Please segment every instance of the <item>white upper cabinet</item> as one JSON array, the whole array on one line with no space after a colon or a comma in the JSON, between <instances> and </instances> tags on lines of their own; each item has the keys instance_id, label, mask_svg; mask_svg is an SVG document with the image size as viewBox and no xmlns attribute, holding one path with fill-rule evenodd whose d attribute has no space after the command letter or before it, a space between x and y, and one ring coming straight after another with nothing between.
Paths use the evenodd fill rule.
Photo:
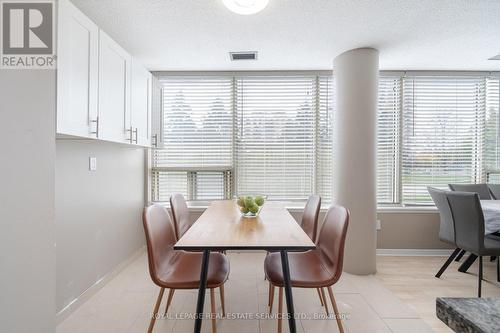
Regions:
<instances>
[{"instance_id":1,"label":"white upper cabinet","mask_svg":"<svg viewBox=\"0 0 500 333\"><path fill-rule=\"evenodd\" d=\"M129 131L130 99L130 92L131 56L105 33L101 29L100 33L99 62L99 129L98 138L105 140L119 142L129 142L132 135Z\"/></svg>"},{"instance_id":2,"label":"white upper cabinet","mask_svg":"<svg viewBox=\"0 0 500 333\"><path fill-rule=\"evenodd\" d=\"M151 146L151 118L153 83L153 75L136 61L120 46L72 4L67 0L60 0L58 10L58 58L57 81L57 134L68 135L145 146Z\"/></svg>"},{"instance_id":3,"label":"white upper cabinet","mask_svg":"<svg viewBox=\"0 0 500 333\"><path fill-rule=\"evenodd\" d=\"M99 39L99 28L67 0L60 0L58 12L59 17L58 32L58 59L57 82L57 133L87 137L96 137L98 106L98 73Z\"/></svg>"},{"instance_id":4,"label":"white upper cabinet","mask_svg":"<svg viewBox=\"0 0 500 333\"><path fill-rule=\"evenodd\" d=\"M131 142L143 146L149 146L151 138L151 114L152 100L151 96L152 90L152 74L136 61L132 60L131 81L131 98L130 121L130 126L129 130L132 132Z\"/></svg>"}]
</instances>

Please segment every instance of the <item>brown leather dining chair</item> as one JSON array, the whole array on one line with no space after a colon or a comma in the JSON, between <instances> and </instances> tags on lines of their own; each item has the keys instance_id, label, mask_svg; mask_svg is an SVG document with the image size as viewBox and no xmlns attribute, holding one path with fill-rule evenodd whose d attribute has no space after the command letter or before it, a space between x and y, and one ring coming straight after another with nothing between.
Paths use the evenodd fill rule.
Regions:
<instances>
[{"instance_id":1,"label":"brown leather dining chair","mask_svg":"<svg viewBox=\"0 0 500 333\"><path fill-rule=\"evenodd\" d=\"M340 332L344 332L343 327L337 305L331 287L338 281L342 274L344 250L344 245L348 226L349 216L348 210L340 206L332 205L327 212L317 242L317 248L306 252L292 252L288 253L288 257L290 269L290 281L292 287L301 288L327 288ZM271 284L279 288L279 294L278 313L282 312L284 278L281 263L280 253L271 253L266 257L264 265L266 277ZM281 315L278 319L278 332L281 332L282 326ZM325 304L326 306L326 297L324 299Z\"/></svg>"},{"instance_id":2,"label":"brown leather dining chair","mask_svg":"<svg viewBox=\"0 0 500 333\"><path fill-rule=\"evenodd\" d=\"M304 209L300 225L305 232L313 242L316 242L317 234L318 217L319 215L321 204L321 197L317 195L310 195ZM272 306L274 295L274 289L273 285L269 282L269 289L268 304L270 312L272 312ZM324 290L321 288L317 288L317 290L321 305L324 306ZM327 305L325 308L328 313Z\"/></svg>"},{"instance_id":3,"label":"brown leather dining chair","mask_svg":"<svg viewBox=\"0 0 500 333\"><path fill-rule=\"evenodd\" d=\"M180 239L184 234L193 224L189 217L189 212L187 204L182 194L177 193L170 196L170 204L177 239Z\"/></svg>"},{"instance_id":4,"label":"brown leather dining chair","mask_svg":"<svg viewBox=\"0 0 500 333\"><path fill-rule=\"evenodd\" d=\"M199 289L202 253L189 252L174 250L176 239L174 227L166 208L160 205L152 205L144 209L143 216L143 224L146 236L149 270L153 282L161 288L155 305L148 330L148 333L152 332L165 289L169 288L169 293L165 313L166 315L176 289ZM229 275L229 263L226 257L220 253L214 252L210 254L207 283L211 297L211 313L215 314L215 296L214 289L219 287L223 316L225 316L224 293L223 287ZM216 333L216 325L215 316L212 315L212 332Z\"/></svg>"}]
</instances>

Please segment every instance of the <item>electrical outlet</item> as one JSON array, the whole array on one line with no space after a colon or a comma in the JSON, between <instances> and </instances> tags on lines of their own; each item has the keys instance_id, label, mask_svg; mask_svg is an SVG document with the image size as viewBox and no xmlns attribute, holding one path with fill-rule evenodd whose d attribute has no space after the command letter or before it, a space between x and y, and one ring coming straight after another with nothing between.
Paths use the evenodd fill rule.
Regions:
<instances>
[{"instance_id":1,"label":"electrical outlet","mask_svg":"<svg viewBox=\"0 0 500 333\"><path fill-rule=\"evenodd\" d=\"M97 161L96 157L89 157L89 171L96 171L97 169Z\"/></svg>"},{"instance_id":2,"label":"electrical outlet","mask_svg":"<svg viewBox=\"0 0 500 333\"><path fill-rule=\"evenodd\" d=\"M381 230L381 221L380 220L376 220L376 230Z\"/></svg>"}]
</instances>

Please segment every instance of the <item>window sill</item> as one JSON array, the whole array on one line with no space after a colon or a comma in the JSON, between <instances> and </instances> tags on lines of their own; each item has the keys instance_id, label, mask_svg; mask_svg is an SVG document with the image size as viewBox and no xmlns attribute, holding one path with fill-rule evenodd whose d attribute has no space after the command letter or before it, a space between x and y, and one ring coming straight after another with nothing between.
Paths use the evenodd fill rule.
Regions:
<instances>
[{"instance_id":1,"label":"window sill","mask_svg":"<svg viewBox=\"0 0 500 333\"><path fill-rule=\"evenodd\" d=\"M377 208L377 213L396 213L394 214L401 213L409 214L422 213L429 213L433 214L438 212L437 208L434 206L419 206L421 207L415 206L383 206Z\"/></svg>"},{"instance_id":2,"label":"window sill","mask_svg":"<svg viewBox=\"0 0 500 333\"><path fill-rule=\"evenodd\" d=\"M429 213L434 214L438 212L437 208L434 206L424 206L420 207L414 206L383 206L377 208L377 213L388 214L414 214ZM203 212L209 207L210 203L208 202L188 202L188 208L190 212ZM289 202L285 204L285 208L291 213L300 213L303 211L305 203ZM329 205L322 205L320 211L325 213L328 209ZM157 202L157 203L165 206L170 209L168 202Z\"/></svg>"}]
</instances>

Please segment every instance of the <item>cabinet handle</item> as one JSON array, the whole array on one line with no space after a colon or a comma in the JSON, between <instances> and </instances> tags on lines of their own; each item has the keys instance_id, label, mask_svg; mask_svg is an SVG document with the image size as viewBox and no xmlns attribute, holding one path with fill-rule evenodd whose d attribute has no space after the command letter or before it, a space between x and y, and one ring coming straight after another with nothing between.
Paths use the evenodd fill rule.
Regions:
<instances>
[{"instance_id":1,"label":"cabinet handle","mask_svg":"<svg viewBox=\"0 0 500 333\"><path fill-rule=\"evenodd\" d=\"M90 134L95 134L97 138L98 136L99 138L99 116L97 116L95 120L92 120L89 122L97 124L96 125L96 131L91 131Z\"/></svg>"},{"instance_id":2,"label":"cabinet handle","mask_svg":"<svg viewBox=\"0 0 500 333\"><path fill-rule=\"evenodd\" d=\"M127 140L131 143L133 143L133 133L132 126L130 126L129 129L128 129L125 131L131 133L129 134L129 138Z\"/></svg>"},{"instance_id":3,"label":"cabinet handle","mask_svg":"<svg viewBox=\"0 0 500 333\"><path fill-rule=\"evenodd\" d=\"M135 142L137 145L138 141L138 128L135 128L134 133L135 131Z\"/></svg>"}]
</instances>

